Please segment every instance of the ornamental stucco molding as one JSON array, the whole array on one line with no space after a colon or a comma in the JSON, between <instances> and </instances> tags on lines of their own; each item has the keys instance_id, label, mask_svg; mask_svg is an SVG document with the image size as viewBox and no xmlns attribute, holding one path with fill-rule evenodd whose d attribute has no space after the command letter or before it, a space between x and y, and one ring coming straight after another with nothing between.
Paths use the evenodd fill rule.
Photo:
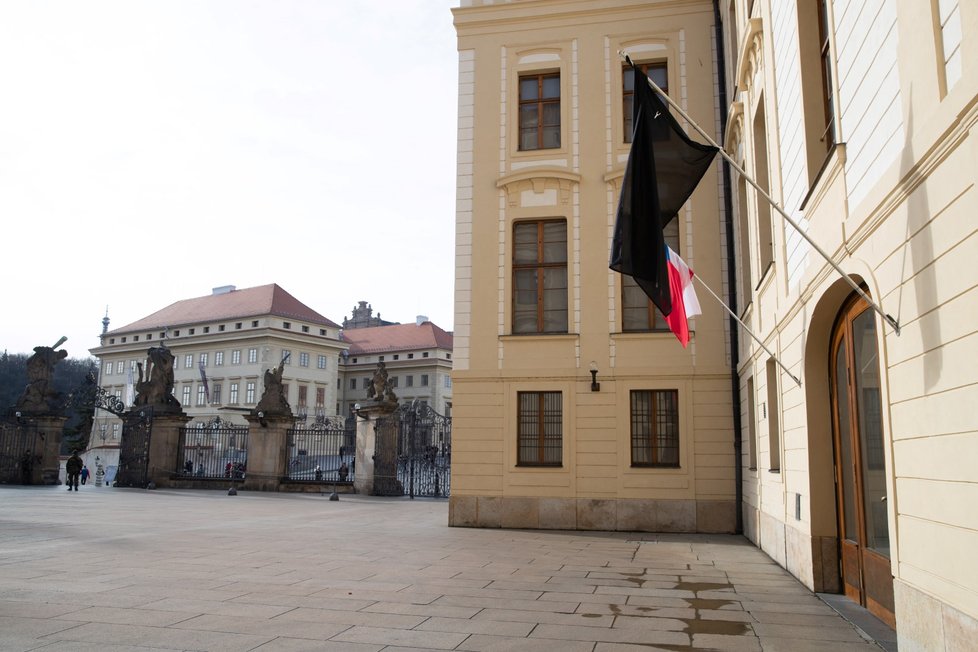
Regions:
<instances>
[{"instance_id":1,"label":"ornamental stucco molding","mask_svg":"<svg viewBox=\"0 0 978 652\"><path fill-rule=\"evenodd\" d=\"M580 183L581 175L564 170L549 168L537 168L524 170L507 175L498 179L495 186L506 191L507 202L510 207L519 206L522 193L529 190L536 194L541 194L549 190L556 190L560 205L568 205L571 201L573 186Z\"/></svg>"},{"instance_id":2,"label":"ornamental stucco molding","mask_svg":"<svg viewBox=\"0 0 978 652\"><path fill-rule=\"evenodd\" d=\"M737 148L743 139L744 119L744 107L743 102L738 101L731 103L728 111L726 137L724 144L724 148L728 153L737 151Z\"/></svg>"},{"instance_id":3,"label":"ornamental stucco molding","mask_svg":"<svg viewBox=\"0 0 978 652\"><path fill-rule=\"evenodd\" d=\"M756 71L761 69L762 63L762 41L763 34L761 17L750 18L747 24L747 30L742 41L738 61L737 86L739 90L746 91L750 89L751 82Z\"/></svg>"}]
</instances>

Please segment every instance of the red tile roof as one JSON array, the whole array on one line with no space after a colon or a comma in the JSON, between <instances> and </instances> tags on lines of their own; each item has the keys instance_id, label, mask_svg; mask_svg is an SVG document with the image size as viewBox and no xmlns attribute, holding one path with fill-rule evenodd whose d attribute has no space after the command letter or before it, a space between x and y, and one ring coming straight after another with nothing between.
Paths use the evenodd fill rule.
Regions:
<instances>
[{"instance_id":1,"label":"red tile roof","mask_svg":"<svg viewBox=\"0 0 978 652\"><path fill-rule=\"evenodd\" d=\"M178 301L154 313L125 326L112 330L107 334L117 334L135 331L157 330L207 322L241 319L270 315L338 328L339 325L308 307L276 284L260 286Z\"/></svg>"},{"instance_id":2,"label":"red tile roof","mask_svg":"<svg viewBox=\"0 0 978 652\"><path fill-rule=\"evenodd\" d=\"M427 320L419 324L401 324L344 330L342 339L350 344L349 352L351 355L400 350L434 348L453 349L453 335Z\"/></svg>"}]
</instances>

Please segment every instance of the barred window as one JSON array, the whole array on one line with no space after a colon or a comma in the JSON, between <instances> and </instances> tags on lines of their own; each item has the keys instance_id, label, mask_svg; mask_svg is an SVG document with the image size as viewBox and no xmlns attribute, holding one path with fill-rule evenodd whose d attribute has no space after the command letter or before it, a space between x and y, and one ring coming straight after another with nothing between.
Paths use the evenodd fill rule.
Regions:
<instances>
[{"instance_id":1,"label":"barred window","mask_svg":"<svg viewBox=\"0 0 978 652\"><path fill-rule=\"evenodd\" d=\"M679 467L679 429L678 390L632 390L630 403L632 467Z\"/></svg>"},{"instance_id":2,"label":"barred window","mask_svg":"<svg viewBox=\"0 0 978 652\"><path fill-rule=\"evenodd\" d=\"M518 466L562 466L562 392L518 392Z\"/></svg>"},{"instance_id":3,"label":"barred window","mask_svg":"<svg viewBox=\"0 0 978 652\"><path fill-rule=\"evenodd\" d=\"M534 333L566 333L568 324L568 286L566 221L562 220L520 222L514 225L513 280L513 333L521 334Z\"/></svg>"}]
</instances>

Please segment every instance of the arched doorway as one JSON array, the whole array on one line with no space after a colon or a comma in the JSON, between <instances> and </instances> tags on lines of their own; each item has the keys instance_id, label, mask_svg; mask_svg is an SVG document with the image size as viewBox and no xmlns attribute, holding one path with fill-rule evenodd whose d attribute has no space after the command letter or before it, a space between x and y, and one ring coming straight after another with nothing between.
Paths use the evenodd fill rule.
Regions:
<instances>
[{"instance_id":1,"label":"arched doorway","mask_svg":"<svg viewBox=\"0 0 978 652\"><path fill-rule=\"evenodd\" d=\"M895 628L893 582L891 570L883 428L876 315L870 305L856 294L846 301L838 315L832 332L829 363L839 539L843 589L846 596L864 606L876 616Z\"/></svg>"}]
</instances>

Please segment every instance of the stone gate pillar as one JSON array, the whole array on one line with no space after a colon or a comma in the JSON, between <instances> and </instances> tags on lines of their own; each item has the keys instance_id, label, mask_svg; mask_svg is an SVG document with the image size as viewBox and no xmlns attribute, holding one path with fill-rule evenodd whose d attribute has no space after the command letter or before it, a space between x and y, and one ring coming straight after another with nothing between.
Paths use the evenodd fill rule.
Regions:
<instances>
[{"instance_id":1,"label":"stone gate pillar","mask_svg":"<svg viewBox=\"0 0 978 652\"><path fill-rule=\"evenodd\" d=\"M369 401L361 406L357 413L356 450L354 487L357 493L369 495L374 493L375 469L375 460L377 441L377 428L378 420L393 413L397 407L396 401Z\"/></svg>"},{"instance_id":2,"label":"stone gate pillar","mask_svg":"<svg viewBox=\"0 0 978 652\"><path fill-rule=\"evenodd\" d=\"M31 480L34 484L54 485L59 484L60 452L63 428L67 418L59 416L39 415L33 418L37 426L38 437L37 448L34 455L40 457L40 462L34 465Z\"/></svg>"},{"instance_id":3,"label":"stone gate pillar","mask_svg":"<svg viewBox=\"0 0 978 652\"><path fill-rule=\"evenodd\" d=\"M267 491L277 491L284 477L288 459L288 430L293 427L294 420L290 414L259 415L252 413L244 415L249 424L246 473L241 487L246 490Z\"/></svg>"},{"instance_id":4,"label":"stone gate pillar","mask_svg":"<svg viewBox=\"0 0 978 652\"><path fill-rule=\"evenodd\" d=\"M152 419L152 427L149 445L149 456L147 478L147 483L152 483L157 487L166 487L171 486L171 475L177 472L179 467L178 454L180 447L181 430L192 418L181 412L172 414L157 414Z\"/></svg>"}]
</instances>

